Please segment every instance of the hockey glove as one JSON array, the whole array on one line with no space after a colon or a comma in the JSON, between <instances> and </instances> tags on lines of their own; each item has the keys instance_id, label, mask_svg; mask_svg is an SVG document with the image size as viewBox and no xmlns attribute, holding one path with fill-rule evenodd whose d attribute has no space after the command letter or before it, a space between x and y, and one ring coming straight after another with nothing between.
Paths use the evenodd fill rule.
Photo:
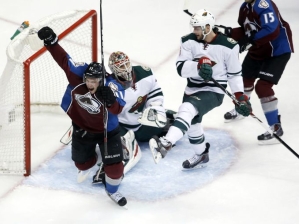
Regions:
<instances>
[{"instance_id":1,"label":"hockey glove","mask_svg":"<svg viewBox=\"0 0 299 224\"><path fill-rule=\"evenodd\" d=\"M198 73L201 78L205 80L204 81L208 82L212 77L213 70L212 69L212 64L211 60L207 57L201 57L198 62Z\"/></svg>"},{"instance_id":2,"label":"hockey glove","mask_svg":"<svg viewBox=\"0 0 299 224\"><path fill-rule=\"evenodd\" d=\"M44 40L44 44L45 46L52 45L56 44L58 42L58 38L56 34L54 32L50 27L47 26L42 28L38 31L38 37L42 40Z\"/></svg>"},{"instance_id":3,"label":"hockey glove","mask_svg":"<svg viewBox=\"0 0 299 224\"><path fill-rule=\"evenodd\" d=\"M236 111L240 114L246 117L249 116L252 111L251 103L249 101L248 97L245 95L239 92L237 93L235 93L236 98L240 104L238 106L236 103L235 107Z\"/></svg>"},{"instance_id":4,"label":"hockey glove","mask_svg":"<svg viewBox=\"0 0 299 224\"><path fill-rule=\"evenodd\" d=\"M222 25L215 25L215 28L217 28L217 31L220 32L229 37L231 37L232 32L232 28L231 27L227 27Z\"/></svg>"},{"instance_id":5,"label":"hockey glove","mask_svg":"<svg viewBox=\"0 0 299 224\"><path fill-rule=\"evenodd\" d=\"M162 106L162 103L160 102L151 102L149 107L145 109L140 117L139 116L138 122L142 124L142 125L154 127L162 128L167 124L167 120L165 110Z\"/></svg>"},{"instance_id":6,"label":"hockey glove","mask_svg":"<svg viewBox=\"0 0 299 224\"><path fill-rule=\"evenodd\" d=\"M95 93L97 98L106 103L108 108L109 107L116 101L116 98L113 92L110 87L106 86L99 86L97 89L96 93Z\"/></svg>"},{"instance_id":7,"label":"hockey glove","mask_svg":"<svg viewBox=\"0 0 299 224\"><path fill-rule=\"evenodd\" d=\"M239 51L239 53L241 53L249 49L254 43L254 41L253 40L256 33L256 31L251 31L250 34L250 36L245 35L243 38L238 41L238 44L240 48Z\"/></svg>"}]
</instances>

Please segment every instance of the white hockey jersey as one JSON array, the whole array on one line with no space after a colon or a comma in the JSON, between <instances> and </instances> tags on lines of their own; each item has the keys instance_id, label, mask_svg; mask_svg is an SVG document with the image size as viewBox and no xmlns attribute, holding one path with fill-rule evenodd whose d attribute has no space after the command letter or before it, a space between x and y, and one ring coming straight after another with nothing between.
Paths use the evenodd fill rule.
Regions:
<instances>
[{"instance_id":1,"label":"white hockey jersey","mask_svg":"<svg viewBox=\"0 0 299 224\"><path fill-rule=\"evenodd\" d=\"M142 112L149 106L151 102L160 102L163 107L164 99L163 93L152 71L149 67L141 66L133 66L133 73L134 83L133 87L129 88L125 90L125 95L124 99L126 103L122 111L118 116L120 125L129 129L135 131L142 125L138 121L139 116L141 111Z\"/></svg>"},{"instance_id":2,"label":"white hockey jersey","mask_svg":"<svg viewBox=\"0 0 299 224\"><path fill-rule=\"evenodd\" d=\"M179 55L176 63L178 74L182 77L187 79L187 85L184 92L189 95L199 91L212 91L217 93L224 94L224 92L211 81L210 82L206 82L199 76L197 67L199 58L205 56L212 60L213 78L226 88L228 82L232 92L244 92L241 69L242 70L241 64L239 60L239 46L235 40L224 35L217 34L213 41L209 43L197 40L196 35L192 33L181 38L182 41Z\"/></svg>"}]
</instances>

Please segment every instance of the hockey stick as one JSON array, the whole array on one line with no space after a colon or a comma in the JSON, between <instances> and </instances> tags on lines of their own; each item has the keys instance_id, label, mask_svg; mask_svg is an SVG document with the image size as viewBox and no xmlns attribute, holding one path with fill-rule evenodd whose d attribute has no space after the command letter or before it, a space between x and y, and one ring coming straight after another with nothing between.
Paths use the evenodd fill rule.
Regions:
<instances>
[{"instance_id":1,"label":"hockey stick","mask_svg":"<svg viewBox=\"0 0 299 224\"><path fill-rule=\"evenodd\" d=\"M289 146L275 133L271 130L269 126L265 125L261 120L252 113L250 113L250 116L262 126L271 134L281 143L290 151L299 159L299 155ZM215 85L219 87L222 91L232 99L236 105L240 106L240 102L236 99L234 95L233 95L228 91L220 84L213 78L210 80L213 81Z\"/></svg>"},{"instance_id":2,"label":"hockey stick","mask_svg":"<svg viewBox=\"0 0 299 224\"><path fill-rule=\"evenodd\" d=\"M102 0L100 0L100 24L101 42L101 57L102 69L102 73L103 87L105 84L104 82L105 78L104 59L103 48L103 30L102 7ZM107 129L108 113L106 110L106 102L103 102L103 112L104 118L103 116L104 130L104 154L105 156L108 155L107 146Z\"/></svg>"},{"instance_id":3,"label":"hockey stick","mask_svg":"<svg viewBox=\"0 0 299 224\"><path fill-rule=\"evenodd\" d=\"M60 142L64 144L64 145L68 145L72 140L72 138L73 126L71 125L64 135L62 137L60 140Z\"/></svg>"},{"instance_id":4,"label":"hockey stick","mask_svg":"<svg viewBox=\"0 0 299 224\"><path fill-rule=\"evenodd\" d=\"M189 0L185 0L184 3L183 9L184 7L183 11L187 14L191 16L194 15L188 11L188 9L190 6L190 1Z\"/></svg>"}]
</instances>

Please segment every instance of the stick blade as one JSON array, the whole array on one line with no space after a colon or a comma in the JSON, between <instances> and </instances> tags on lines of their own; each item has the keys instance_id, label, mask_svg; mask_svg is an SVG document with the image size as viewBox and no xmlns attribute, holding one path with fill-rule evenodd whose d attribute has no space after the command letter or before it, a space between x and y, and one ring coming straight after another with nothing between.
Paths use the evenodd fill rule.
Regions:
<instances>
[{"instance_id":1,"label":"stick blade","mask_svg":"<svg viewBox=\"0 0 299 224\"><path fill-rule=\"evenodd\" d=\"M73 126L70 126L70 127L67 131L62 137L60 140L61 143L65 145L68 145L72 140L72 138Z\"/></svg>"}]
</instances>

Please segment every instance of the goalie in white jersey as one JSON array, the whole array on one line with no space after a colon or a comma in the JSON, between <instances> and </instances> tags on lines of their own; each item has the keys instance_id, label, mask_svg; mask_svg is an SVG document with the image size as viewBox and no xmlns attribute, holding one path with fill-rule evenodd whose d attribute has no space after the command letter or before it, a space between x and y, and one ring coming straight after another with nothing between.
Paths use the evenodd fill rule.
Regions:
<instances>
[{"instance_id":1,"label":"goalie in white jersey","mask_svg":"<svg viewBox=\"0 0 299 224\"><path fill-rule=\"evenodd\" d=\"M126 103L122 111L118 116L120 128L120 133L122 137L122 141L124 152L124 174L130 170L141 158L141 152L137 141L142 142L147 142L155 135L161 136L162 134L167 128L174 112L170 111L167 111L168 119L166 117L166 112L163 106L164 102L164 98L162 90L156 79L156 78L152 71L149 67L141 66L132 66L130 59L126 54L120 51L110 54L108 65L114 77L125 89L125 94L124 99ZM100 168L95 175L93 182L96 183L101 182L101 177L104 171Z\"/></svg>"},{"instance_id":2,"label":"goalie in white jersey","mask_svg":"<svg viewBox=\"0 0 299 224\"><path fill-rule=\"evenodd\" d=\"M186 132L189 139L190 145L194 150L194 156L184 161L182 165L184 169L189 169L202 166L209 161L209 151L210 145L205 139L203 128L201 123L203 116L216 107L222 104L224 96L224 92L211 81L211 77L225 87L229 84L231 90L241 104L236 110L241 114L245 116L249 115L251 111L251 107L249 102L247 96L243 94L244 91L241 73L241 65L239 59L239 46L234 40L219 33L214 33L213 29L215 22L213 14L202 8L192 16L190 23L193 32L181 38L181 43L180 52L176 64L178 74L183 78L187 78L187 84L183 98L183 102L179 108L176 118L165 137L154 136L150 141L150 147L156 164L162 158L164 158L167 153L178 140L182 138Z\"/></svg>"}]
</instances>

